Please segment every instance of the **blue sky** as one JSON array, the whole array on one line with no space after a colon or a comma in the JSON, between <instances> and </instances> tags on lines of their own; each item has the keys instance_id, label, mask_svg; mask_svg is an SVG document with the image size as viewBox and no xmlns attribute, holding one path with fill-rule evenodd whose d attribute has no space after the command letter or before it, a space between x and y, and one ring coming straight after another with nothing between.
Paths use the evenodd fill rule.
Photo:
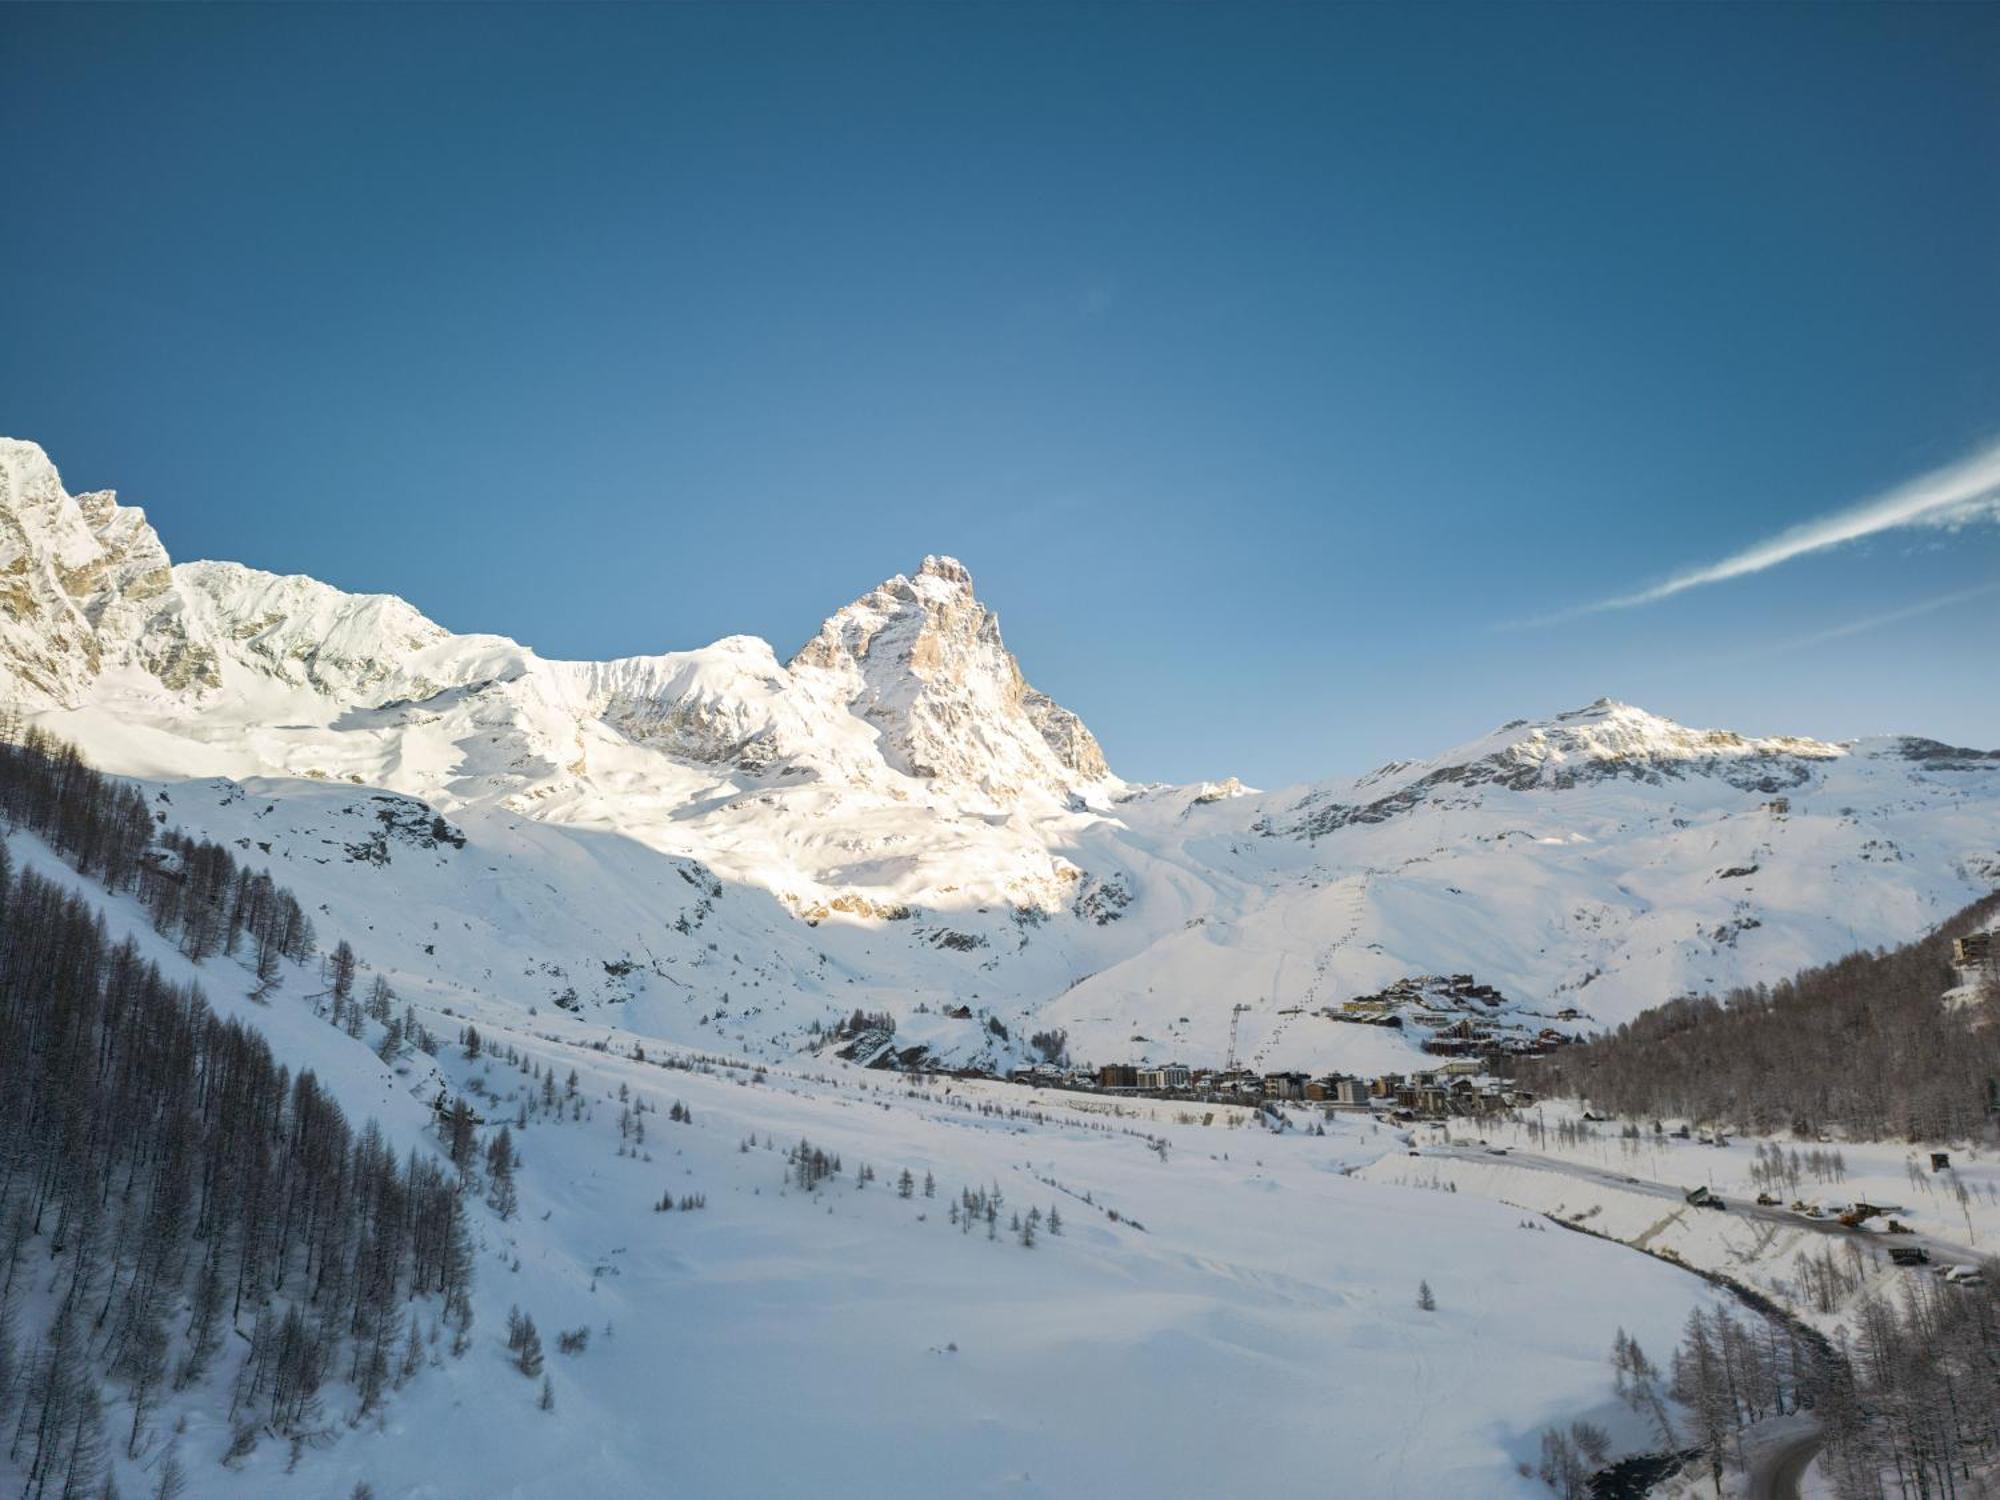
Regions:
<instances>
[{"instance_id":1,"label":"blue sky","mask_svg":"<svg viewBox=\"0 0 2000 1500\"><path fill-rule=\"evenodd\" d=\"M1999 746L2000 542L1988 456L2000 434L2000 116L1991 94L2000 9L1976 6L757 6L737 8L0 8L0 159L10 208L0 242L0 431L42 441L74 488L109 486L148 508L175 557L218 556L404 595L451 628L507 632L552 655L614 656L756 632L789 653L829 610L934 550L964 558L1033 682L1083 713L1126 776L1284 782L1435 751L1501 722L1615 695L1695 723L1836 736L1902 729ZM1771 566L1698 571L1789 533ZM1856 526L1819 524L1890 495Z\"/></svg>"}]
</instances>

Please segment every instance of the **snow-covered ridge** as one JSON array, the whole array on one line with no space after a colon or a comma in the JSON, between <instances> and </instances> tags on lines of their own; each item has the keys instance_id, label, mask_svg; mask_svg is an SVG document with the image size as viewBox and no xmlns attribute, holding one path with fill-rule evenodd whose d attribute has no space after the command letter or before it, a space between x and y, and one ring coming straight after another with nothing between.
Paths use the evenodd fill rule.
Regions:
<instances>
[{"instance_id":1,"label":"snow-covered ridge","mask_svg":"<svg viewBox=\"0 0 2000 1500\"><path fill-rule=\"evenodd\" d=\"M349 595L308 577L278 577L233 563L199 562L174 566L142 509L119 505L110 491L68 496L47 456L33 443L0 438L0 571L8 581L0 658L20 701L38 707L77 707L90 697L104 675L123 672L153 696L196 706L219 695L229 666L348 702L364 702L384 686L429 685L414 669L422 655L455 639L408 604L386 595Z\"/></svg>"},{"instance_id":2,"label":"snow-covered ridge","mask_svg":"<svg viewBox=\"0 0 2000 1500\"><path fill-rule=\"evenodd\" d=\"M312 694L345 709L421 701L476 683L538 675L547 694L644 742L701 762L738 761L752 771L828 754L861 782L877 769L963 786L1003 801L1027 789L1062 797L1110 777L1097 743L1077 717L1028 687L961 563L929 556L913 578L897 575L834 615L786 668L762 640L736 635L697 651L592 663L551 663L504 637L453 635L397 596L348 593L306 576L280 576L225 561L173 565L143 512L105 492L71 497L44 451L32 443L0 438L0 568L9 588L0 662L15 696L28 707L72 709L104 694L106 674L123 673L122 692L193 712L273 686Z\"/></svg>"},{"instance_id":3,"label":"snow-covered ridge","mask_svg":"<svg viewBox=\"0 0 2000 1500\"><path fill-rule=\"evenodd\" d=\"M1473 972L1539 1013L1614 1022L1670 995L1774 978L1860 945L1902 942L2000 881L2000 755L1912 737L1839 743L1693 729L1612 700L1500 729L1441 755L1268 794L1224 778L1180 788L1119 781L1083 721L1030 686L961 562L934 555L835 611L789 662L756 637L604 662L552 661L505 637L453 635L404 601L216 561L173 565L142 512L105 493L70 496L39 447L0 439L0 702L49 723L107 770L152 780L191 829L267 852L355 942L443 988L602 1011L606 1021L700 1045L784 1052L807 1042L809 1024L862 1009L898 1017L898 1041L964 1060L1017 1060L1034 1031L1061 1028L1078 1058L1218 1061L1240 1004L1241 1055L1262 1066L1407 1067L1412 1042L1321 1015L1411 975ZM467 857L432 871L353 864L341 853L373 838L380 805L360 787L420 801L468 833Z\"/></svg>"},{"instance_id":4,"label":"snow-covered ridge","mask_svg":"<svg viewBox=\"0 0 2000 1500\"><path fill-rule=\"evenodd\" d=\"M1730 731L1693 729L1608 697L1540 723L1518 720L1426 763L1394 763L1344 786L1332 783L1312 790L1296 804L1297 819L1281 830L1313 838L1353 823L1377 822L1430 801L1489 785L1522 792L1539 788L1560 790L1595 781L1623 778L1655 785L1694 775L1717 778L1742 790L1777 795L1808 783L1815 765L1849 754L1853 747L1798 737L1749 738Z\"/></svg>"}]
</instances>

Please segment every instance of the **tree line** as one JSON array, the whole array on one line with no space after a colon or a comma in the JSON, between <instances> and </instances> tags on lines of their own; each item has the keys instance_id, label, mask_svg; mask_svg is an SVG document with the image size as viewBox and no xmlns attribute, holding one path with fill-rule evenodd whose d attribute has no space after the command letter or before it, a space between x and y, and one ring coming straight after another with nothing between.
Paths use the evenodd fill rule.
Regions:
<instances>
[{"instance_id":1,"label":"tree line","mask_svg":"<svg viewBox=\"0 0 2000 1500\"><path fill-rule=\"evenodd\" d=\"M1950 961L1952 939L1990 924L2000 912L2000 891L1966 907L1927 936L1889 951L1859 952L1771 985L1736 989L1723 996L1674 999L1591 1041L1520 1065L1522 1080L1545 1094L1579 1097L1610 1113L1635 1117L1680 1117L1764 1135L1790 1130L1810 1139L1832 1128L1856 1138L1937 1141L1972 1138L1989 1129L2000 1100L2000 999L1990 983L1969 999L1948 1004L1942 996L1959 981Z\"/></svg>"},{"instance_id":2,"label":"tree line","mask_svg":"<svg viewBox=\"0 0 2000 1500\"><path fill-rule=\"evenodd\" d=\"M1857 1305L1835 1380L1817 1408L1828 1447L1823 1463L1844 1500L1881 1500L1889 1494L1950 1499L1990 1494L2000 1459L2000 1287L1993 1284L2000 1267L1988 1262L1986 1284L1949 1285L1930 1278L1910 1277L1898 1297L1868 1297Z\"/></svg>"},{"instance_id":3,"label":"tree line","mask_svg":"<svg viewBox=\"0 0 2000 1500\"><path fill-rule=\"evenodd\" d=\"M0 722L0 813L11 827L33 830L76 867L115 893L133 891L155 927L197 963L215 953L246 954L261 983L273 983L281 960L304 962L318 946L312 923L290 891L276 884L268 872L248 870L225 846L161 826L167 815L150 807L138 787L99 772L84 761L76 747L35 728Z\"/></svg>"},{"instance_id":4,"label":"tree line","mask_svg":"<svg viewBox=\"0 0 2000 1500\"><path fill-rule=\"evenodd\" d=\"M153 1421L166 1393L210 1384L236 1430L229 1457L245 1455L266 1431L302 1444L341 1416L358 1421L419 1369L449 1328L456 1354L468 1348L472 1251L458 1175L429 1155L398 1156L372 1120L356 1130L309 1070L291 1074L256 1031L214 1014L196 988L175 984L128 939L115 943L94 904L64 884L20 868L0 844L0 1442L28 1500L110 1494L109 1445L154 1463L163 1483L185 1471ZM226 952L245 941L289 959L310 956L310 928L290 894L181 838L153 835L157 824L137 790L88 769L72 749L32 734L0 748L0 808L112 888L137 888L161 929L187 948ZM153 897L162 882L184 887L173 901ZM130 1407L112 1419L106 1385Z\"/></svg>"},{"instance_id":5,"label":"tree line","mask_svg":"<svg viewBox=\"0 0 2000 1500\"><path fill-rule=\"evenodd\" d=\"M1693 1465L1722 1495L1729 1471L1746 1467L1743 1432L1766 1419L1810 1411L1822 1439L1821 1465L1842 1500L1963 1500L1990 1494L2000 1453L2000 1286L1989 1280L1958 1285L1923 1276L1909 1276L1895 1295L1863 1293L1862 1252L1852 1245L1853 1274L1841 1276L1840 1300L1852 1298L1845 1323L1831 1340L1767 1309L1748 1319L1722 1307L1693 1310L1664 1372L1623 1329L1618 1330L1611 1353L1617 1396L1647 1423L1664 1457ZM1591 1423L1543 1432L1539 1466L1522 1463L1565 1500L1591 1496L1609 1457L1608 1437ZM1830 1253L1820 1271L1835 1269Z\"/></svg>"},{"instance_id":6,"label":"tree line","mask_svg":"<svg viewBox=\"0 0 2000 1500\"><path fill-rule=\"evenodd\" d=\"M1727 1467L1743 1465L1742 1430L1770 1416L1811 1409L1825 1446L1821 1464L1842 1500L1885 1500L1892 1496L1945 1500L1988 1494L2000 1448L2000 1291L1988 1284L1955 1285L1912 1275L1895 1295L1864 1295L1852 1305L1848 1322L1832 1345L1805 1340L1776 1319L1742 1320L1722 1309L1693 1312L1671 1363L1671 1391L1719 1494ZM1625 1376L1634 1347L1622 1334L1621 1391L1644 1388Z\"/></svg>"}]
</instances>

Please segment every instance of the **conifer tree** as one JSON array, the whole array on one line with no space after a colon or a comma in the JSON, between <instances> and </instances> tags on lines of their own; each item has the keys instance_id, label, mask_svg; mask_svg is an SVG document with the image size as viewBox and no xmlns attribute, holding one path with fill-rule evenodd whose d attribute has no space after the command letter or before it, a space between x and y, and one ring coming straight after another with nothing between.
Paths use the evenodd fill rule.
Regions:
<instances>
[{"instance_id":1,"label":"conifer tree","mask_svg":"<svg viewBox=\"0 0 2000 1500\"><path fill-rule=\"evenodd\" d=\"M542 1374L544 1366L544 1353L542 1341L531 1316L523 1316L519 1347L516 1358L517 1367L524 1376L532 1378Z\"/></svg>"}]
</instances>

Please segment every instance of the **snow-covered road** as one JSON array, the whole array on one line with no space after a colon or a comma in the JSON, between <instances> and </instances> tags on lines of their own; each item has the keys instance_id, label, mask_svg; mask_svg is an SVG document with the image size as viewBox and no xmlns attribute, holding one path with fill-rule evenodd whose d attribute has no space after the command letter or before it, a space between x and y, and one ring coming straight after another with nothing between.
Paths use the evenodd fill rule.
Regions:
<instances>
[{"instance_id":1,"label":"snow-covered road","mask_svg":"<svg viewBox=\"0 0 2000 1500\"><path fill-rule=\"evenodd\" d=\"M1978 1261L1982 1253L1963 1244L1931 1234L1914 1232L1890 1236L1877 1229L1852 1229L1831 1218L1814 1218L1785 1207L1731 1198L1722 1212L1791 1229L1803 1229L1842 1241L1859 1239L1924 1249L1936 1265ZM1685 1204L1687 1189L1683 1186L1642 1179L1636 1176L1575 1161L1509 1148L1499 1157L1489 1148L1459 1145L1421 1147L1425 1155L1484 1163L1500 1163L1552 1173L1629 1193Z\"/></svg>"},{"instance_id":2,"label":"snow-covered road","mask_svg":"<svg viewBox=\"0 0 2000 1500\"><path fill-rule=\"evenodd\" d=\"M1802 1480L1822 1444L1818 1429L1810 1429L1763 1451L1751 1465L1746 1493L1747 1500L1800 1500Z\"/></svg>"}]
</instances>

